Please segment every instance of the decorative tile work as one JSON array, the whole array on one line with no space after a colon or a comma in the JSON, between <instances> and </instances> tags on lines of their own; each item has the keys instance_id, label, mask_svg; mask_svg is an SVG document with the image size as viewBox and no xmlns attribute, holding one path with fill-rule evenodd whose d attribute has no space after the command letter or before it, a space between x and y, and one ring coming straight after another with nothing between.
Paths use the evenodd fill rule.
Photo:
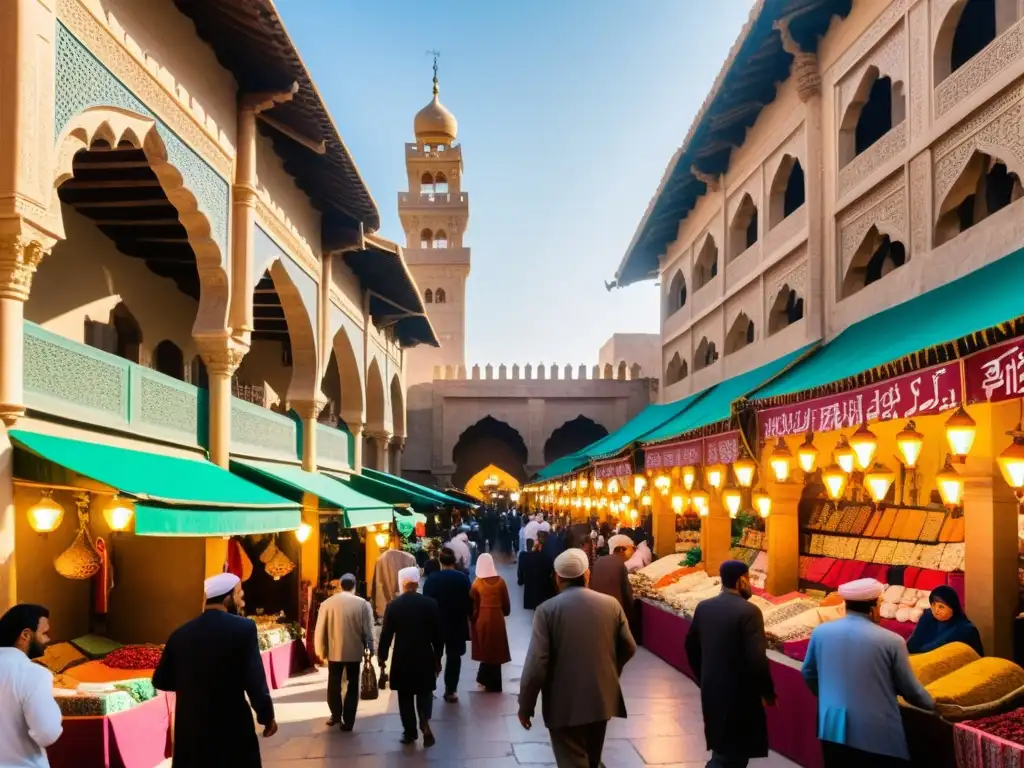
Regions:
<instances>
[{"instance_id":1,"label":"decorative tile work","mask_svg":"<svg viewBox=\"0 0 1024 768\"><path fill-rule=\"evenodd\" d=\"M350 446L351 436L345 431L322 424L317 424L317 456L318 464L334 467L351 467L350 454Z\"/></svg>"},{"instance_id":2,"label":"decorative tile work","mask_svg":"<svg viewBox=\"0 0 1024 768\"><path fill-rule=\"evenodd\" d=\"M935 116L940 117L969 96L977 91L987 82L1020 58L1024 51L1024 26L1019 22L990 43L964 65L941 82L935 89Z\"/></svg>"},{"instance_id":3,"label":"decorative tile work","mask_svg":"<svg viewBox=\"0 0 1024 768\"><path fill-rule=\"evenodd\" d=\"M838 226L840 233L840 263L845 274L854 255L872 226L898 240L906 243L906 226L907 216L903 174L900 172L881 184L868 195L843 211L838 217Z\"/></svg>"},{"instance_id":4,"label":"decorative tile work","mask_svg":"<svg viewBox=\"0 0 1024 768\"><path fill-rule=\"evenodd\" d=\"M904 152L908 145L908 137L907 120L905 120L894 126L881 138L840 170L838 189L840 200L874 172Z\"/></svg>"},{"instance_id":5,"label":"decorative tile work","mask_svg":"<svg viewBox=\"0 0 1024 768\"><path fill-rule=\"evenodd\" d=\"M245 455L269 456L297 460L297 425L291 418L234 398L232 404L231 421L232 451Z\"/></svg>"},{"instance_id":6,"label":"decorative tile work","mask_svg":"<svg viewBox=\"0 0 1024 768\"><path fill-rule=\"evenodd\" d=\"M161 436L170 436L184 443L198 444L200 425L199 389L191 385L140 366L133 366L132 389L132 424L141 430L154 432Z\"/></svg>"},{"instance_id":7,"label":"decorative tile work","mask_svg":"<svg viewBox=\"0 0 1024 768\"><path fill-rule=\"evenodd\" d=\"M167 150L168 160L181 174L185 185L197 199L199 207L210 221L212 238L220 245L222 253L227 254L227 229L229 198L228 183L172 131L138 98L124 85L62 24L58 23L56 51L56 95L54 136L58 136L70 120L85 109L101 106L113 106L145 115L154 119L159 134Z\"/></svg>"}]
</instances>

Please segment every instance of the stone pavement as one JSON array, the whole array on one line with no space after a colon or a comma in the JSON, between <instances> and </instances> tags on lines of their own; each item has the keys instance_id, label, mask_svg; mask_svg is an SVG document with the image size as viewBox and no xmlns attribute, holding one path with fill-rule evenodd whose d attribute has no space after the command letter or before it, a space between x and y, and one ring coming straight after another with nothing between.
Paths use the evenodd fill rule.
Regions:
<instances>
[{"instance_id":1,"label":"stone pavement","mask_svg":"<svg viewBox=\"0 0 1024 768\"><path fill-rule=\"evenodd\" d=\"M513 609L507 623L513 662L503 667L504 693L490 695L479 691L475 683L477 664L465 656L458 704L445 704L438 693L434 703L434 730L438 744L426 751L420 742L413 746L400 745L401 728L395 693L385 689L377 701L360 703L354 731L347 734L324 724L329 715L325 700L326 671L322 671L292 680L290 685L274 693L279 731L273 739L261 740L264 768L412 768L436 765L448 768L506 768L554 766L555 762L539 710L531 731L523 730L516 717L518 684L530 636L532 612L524 611L513 565L498 565L510 588ZM698 689L690 680L642 648L624 671L623 686L629 718L610 722L603 758L606 768L637 768L654 765L681 768L699 768L709 758L704 746ZM752 768L788 768L796 765L776 755L751 762Z\"/></svg>"}]
</instances>

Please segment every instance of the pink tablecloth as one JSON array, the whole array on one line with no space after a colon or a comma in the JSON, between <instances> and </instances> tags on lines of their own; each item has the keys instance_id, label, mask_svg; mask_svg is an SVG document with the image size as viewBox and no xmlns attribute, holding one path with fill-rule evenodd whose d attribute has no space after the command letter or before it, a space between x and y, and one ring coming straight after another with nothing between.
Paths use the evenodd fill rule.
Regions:
<instances>
[{"instance_id":1,"label":"pink tablecloth","mask_svg":"<svg viewBox=\"0 0 1024 768\"><path fill-rule=\"evenodd\" d=\"M1024 768L1024 746L1008 741L961 723L953 727L953 739L957 768Z\"/></svg>"},{"instance_id":2,"label":"pink tablecloth","mask_svg":"<svg viewBox=\"0 0 1024 768\"><path fill-rule=\"evenodd\" d=\"M798 663L773 655L770 659L771 672L779 698L778 706L767 710L770 748L806 768L821 768L822 762L820 745L816 737L816 701L803 681ZM693 673L686 659L684 645L691 622L648 601L642 601L643 645L651 652L691 678Z\"/></svg>"}]
</instances>

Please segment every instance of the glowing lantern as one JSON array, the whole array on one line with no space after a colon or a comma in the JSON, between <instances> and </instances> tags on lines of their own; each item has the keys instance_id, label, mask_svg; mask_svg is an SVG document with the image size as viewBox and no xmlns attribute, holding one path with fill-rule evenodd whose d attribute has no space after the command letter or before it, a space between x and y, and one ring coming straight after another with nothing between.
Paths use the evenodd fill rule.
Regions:
<instances>
[{"instance_id":1,"label":"glowing lantern","mask_svg":"<svg viewBox=\"0 0 1024 768\"><path fill-rule=\"evenodd\" d=\"M740 510L742 499L742 495L740 490L730 485L730 486L724 489L722 496L723 503L727 509L731 518L735 518Z\"/></svg>"},{"instance_id":2,"label":"glowing lantern","mask_svg":"<svg viewBox=\"0 0 1024 768\"><path fill-rule=\"evenodd\" d=\"M1009 486L1017 492L1024 490L1024 435L1021 431L1021 425L1018 426L1016 431L1010 433L1014 439L1010 446L996 458L1004 478Z\"/></svg>"},{"instance_id":3,"label":"glowing lantern","mask_svg":"<svg viewBox=\"0 0 1024 768\"><path fill-rule=\"evenodd\" d=\"M607 507L609 502L607 498L603 497L598 500L598 508L603 509Z\"/></svg>"},{"instance_id":4,"label":"glowing lantern","mask_svg":"<svg viewBox=\"0 0 1024 768\"><path fill-rule=\"evenodd\" d=\"M746 454L733 463L733 470L736 476L737 481L740 486L748 488L752 485L757 466L756 462Z\"/></svg>"},{"instance_id":5,"label":"glowing lantern","mask_svg":"<svg viewBox=\"0 0 1024 768\"><path fill-rule=\"evenodd\" d=\"M387 547L389 538L388 533L383 531L376 534L375 538L375 542L378 548L383 549Z\"/></svg>"},{"instance_id":6,"label":"glowing lantern","mask_svg":"<svg viewBox=\"0 0 1024 768\"><path fill-rule=\"evenodd\" d=\"M813 433L808 432L804 442L798 449L797 455L800 466L803 471L808 474L812 473L815 469L819 452L813 442Z\"/></svg>"},{"instance_id":7,"label":"glowing lantern","mask_svg":"<svg viewBox=\"0 0 1024 768\"><path fill-rule=\"evenodd\" d=\"M858 429L851 437L849 443L856 456L857 462L861 470L866 470L872 466L877 449L878 443L876 436L867 428L866 424L862 424Z\"/></svg>"},{"instance_id":8,"label":"glowing lantern","mask_svg":"<svg viewBox=\"0 0 1024 768\"><path fill-rule=\"evenodd\" d=\"M654 487L660 491L662 495L667 495L671 487L671 480L669 476L661 473L655 480Z\"/></svg>"},{"instance_id":9,"label":"glowing lantern","mask_svg":"<svg viewBox=\"0 0 1024 768\"><path fill-rule=\"evenodd\" d=\"M105 520L111 531L116 532L122 532L128 530L135 512L135 506L132 501L120 498L118 494L114 494L110 501L103 509L103 515Z\"/></svg>"},{"instance_id":10,"label":"glowing lantern","mask_svg":"<svg viewBox=\"0 0 1024 768\"><path fill-rule=\"evenodd\" d=\"M961 462L965 460L973 444L976 433L976 422L961 405L946 422L946 433L947 439L953 453Z\"/></svg>"},{"instance_id":11,"label":"glowing lantern","mask_svg":"<svg viewBox=\"0 0 1024 768\"><path fill-rule=\"evenodd\" d=\"M49 490L43 490L39 501L27 510L27 516L30 527L38 534L47 534L54 531L60 527L64 514L64 508L53 499Z\"/></svg>"},{"instance_id":12,"label":"glowing lantern","mask_svg":"<svg viewBox=\"0 0 1024 768\"><path fill-rule=\"evenodd\" d=\"M593 502L590 496L583 499L583 506L585 510L589 512L593 506Z\"/></svg>"},{"instance_id":13,"label":"glowing lantern","mask_svg":"<svg viewBox=\"0 0 1024 768\"><path fill-rule=\"evenodd\" d=\"M776 445L771 452L769 459L776 481L781 483L786 481L790 474L792 458L792 454L785 441L782 437L779 437Z\"/></svg>"},{"instance_id":14,"label":"glowing lantern","mask_svg":"<svg viewBox=\"0 0 1024 768\"><path fill-rule=\"evenodd\" d=\"M894 472L881 464L875 464L872 470L865 474L864 483L867 488L872 499L877 503L884 501L894 481L896 476Z\"/></svg>"},{"instance_id":15,"label":"glowing lantern","mask_svg":"<svg viewBox=\"0 0 1024 768\"><path fill-rule=\"evenodd\" d=\"M578 482L578 487L582 490L586 490L588 486L589 482L586 475L581 475Z\"/></svg>"},{"instance_id":16,"label":"glowing lantern","mask_svg":"<svg viewBox=\"0 0 1024 768\"><path fill-rule=\"evenodd\" d=\"M770 514L772 503L769 494L759 488L752 493L752 501L754 506L757 510L762 518L767 518Z\"/></svg>"},{"instance_id":17,"label":"glowing lantern","mask_svg":"<svg viewBox=\"0 0 1024 768\"><path fill-rule=\"evenodd\" d=\"M692 492L691 497L691 503L701 516L707 516L709 512L710 496L705 490L699 489Z\"/></svg>"},{"instance_id":18,"label":"glowing lantern","mask_svg":"<svg viewBox=\"0 0 1024 768\"><path fill-rule=\"evenodd\" d=\"M618 493L619 489L619 484L617 479L613 478L609 481L607 490L609 494L614 494Z\"/></svg>"},{"instance_id":19,"label":"glowing lantern","mask_svg":"<svg viewBox=\"0 0 1024 768\"><path fill-rule=\"evenodd\" d=\"M845 437L841 437L837 447L834 452L834 459L838 466L847 474L854 472L854 464L856 456Z\"/></svg>"},{"instance_id":20,"label":"glowing lantern","mask_svg":"<svg viewBox=\"0 0 1024 768\"><path fill-rule=\"evenodd\" d=\"M644 495L641 499L641 505L647 507L651 506L652 501L650 495Z\"/></svg>"},{"instance_id":21,"label":"glowing lantern","mask_svg":"<svg viewBox=\"0 0 1024 768\"><path fill-rule=\"evenodd\" d=\"M646 478L642 475L636 474L633 479L634 489L634 496L640 496L643 489L647 483Z\"/></svg>"},{"instance_id":22,"label":"glowing lantern","mask_svg":"<svg viewBox=\"0 0 1024 768\"><path fill-rule=\"evenodd\" d=\"M723 482L724 471L722 465L711 465L706 470L706 478L709 486L716 490L720 488Z\"/></svg>"},{"instance_id":23,"label":"glowing lantern","mask_svg":"<svg viewBox=\"0 0 1024 768\"><path fill-rule=\"evenodd\" d=\"M916 431L916 424L911 420L907 424L896 436L896 442L902 456L905 466L909 468L915 467L922 450L924 437L921 433Z\"/></svg>"},{"instance_id":24,"label":"glowing lantern","mask_svg":"<svg viewBox=\"0 0 1024 768\"><path fill-rule=\"evenodd\" d=\"M596 491L601 491L603 487L603 482L601 478L595 477L593 481L593 489Z\"/></svg>"},{"instance_id":25,"label":"glowing lantern","mask_svg":"<svg viewBox=\"0 0 1024 768\"><path fill-rule=\"evenodd\" d=\"M944 503L950 507L955 507L959 505L962 499L964 487L964 482L962 477L956 472L951 463L948 456L942 471L937 474L936 481L939 493Z\"/></svg>"},{"instance_id":26,"label":"glowing lantern","mask_svg":"<svg viewBox=\"0 0 1024 768\"><path fill-rule=\"evenodd\" d=\"M833 500L837 500L842 497L846 487L848 473L841 467L837 464L833 463L826 468L822 473L822 478L829 496Z\"/></svg>"},{"instance_id":27,"label":"glowing lantern","mask_svg":"<svg viewBox=\"0 0 1024 768\"><path fill-rule=\"evenodd\" d=\"M620 500L622 505L628 505L630 501L631 497L628 495L623 495Z\"/></svg>"},{"instance_id":28,"label":"glowing lantern","mask_svg":"<svg viewBox=\"0 0 1024 768\"><path fill-rule=\"evenodd\" d=\"M299 527L295 531L295 535L300 544L305 543L309 538L312 532L312 526L306 523L301 523Z\"/></svg>"},{"instance_id":29,"label":"glowing lantern","mask_svg":"<svg viewBox=\"0 0 1024 768\"><path fill-rule=\"evenodd\" d=\"M686 466L682 468L681 475L682 480L685 490L691 491L693 487L695 479L695 468L692 466Z\"/></svg>"},{"instance_id":30,"label":"glowing lantern","mask_svg":"<svg viewBox=\"0 0 1024 768\"><path fill-rule=\"evenodd\" d=\"M685 500L682 494L677 494L672 496L671 503L673 510L676 514L681 514L685 507Z\"/></svg>"},{"instance_id":31,"label":"glowing lantern","mask_svg":"<svg viewBox=\"0 0 1024 768\"><path fill-rule=\"evenodd\" d=\"M635 522L636 521L638 517L638 513L636 509L632 507L629 511L629 516L631 520Z\"/></svg>"}]
</instances>

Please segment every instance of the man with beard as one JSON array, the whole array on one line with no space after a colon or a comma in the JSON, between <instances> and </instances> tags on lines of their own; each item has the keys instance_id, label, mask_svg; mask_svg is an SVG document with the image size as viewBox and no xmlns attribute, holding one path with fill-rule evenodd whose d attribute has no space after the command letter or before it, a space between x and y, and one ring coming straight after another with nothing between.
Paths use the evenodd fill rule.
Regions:
<instances>
[{"instance_id":1,"label":"man with beard","mask_svg":"<svg viewBox=\"0 0 1024 768\"><path fill-rule=\"evenodd\" d=\"M49 765L45 749L59 739L62 732L62 716L53 694L53 676L46 668L31 661L42 656L49 641L49 612L43 605L19 604L7 611L0 620L0 766L7 768L45 768Z\"/></svg>"},{"instance_id":2,"label":"man with beard","mask_svg":"<svg viewBox=\"0 0 1024 768\"><path fill-rule=\"evenodd\" d=\"M768 757L768 739L764 705L773 706L776 698L766 653L766 640L762 612L748 601L752 595L747 565L739 561L729 560L720 565L722 590L719 595L698 604L685 644L686 654L700 689L707 747L713 754L706 768L746 768L750 759Z\"/></svg>"},{"instance_id":3,"label":"man with beard","mask_svg":"<svg viewBox=\"0 0 1024 768\"><path fill-rule=\"evenodd\" d=\"M206 606L203 613L174 631L168 641L153 677L156 689L177 693L174 729L173 768L259 768L261 764L259 746L249 709L250 703L266 738L277 732L274 710L261 658L255 623L238 615L245 606L240 578L228 572L208 578L205 583Z\"/></svg>"}]
</instances>

